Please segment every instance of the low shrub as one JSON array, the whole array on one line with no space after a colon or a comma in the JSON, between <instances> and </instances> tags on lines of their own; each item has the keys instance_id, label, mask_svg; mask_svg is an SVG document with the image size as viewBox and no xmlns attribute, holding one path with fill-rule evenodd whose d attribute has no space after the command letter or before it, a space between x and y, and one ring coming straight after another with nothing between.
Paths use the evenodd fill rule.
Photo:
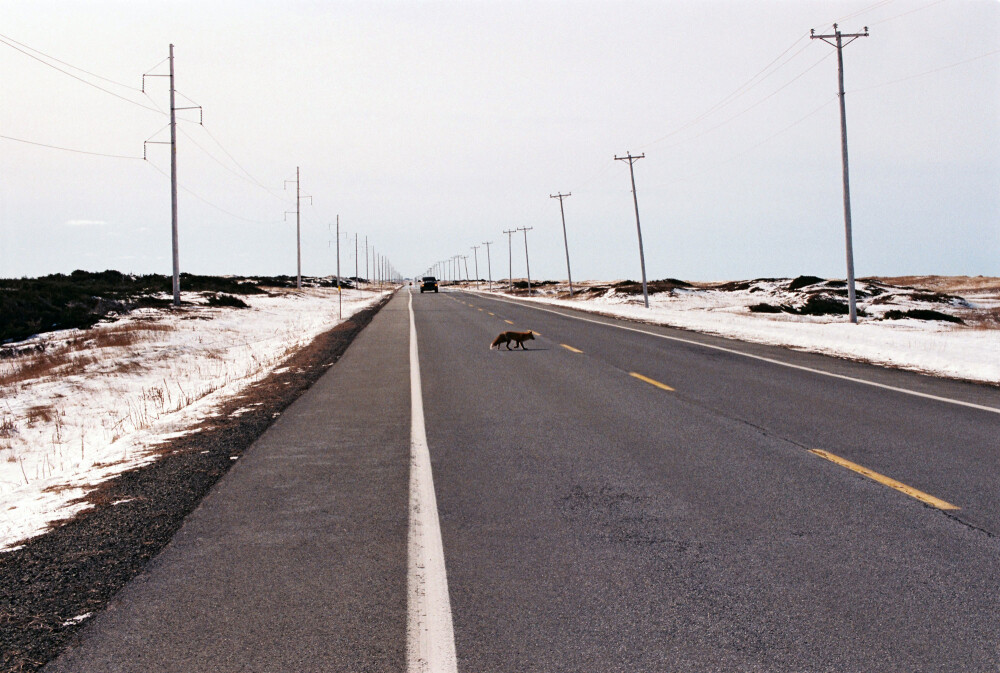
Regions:
<instances>
[{"instance_id":1,"label":"low shrub","mask_svg":"<svg viewBox=\"0 0 1000 673\"><path fill-rule=\"evenodd\" d=\"M886 319L895 320L909 318L921 320L929 320L942 321L959 324L965 324L961 318L937 311L925 309L911 309L906 311L892 310L885 313L883 317Z\"/></svg>"},{"instance_id":2,"label":"low shrub","mask_svg":"<svg viewBox=\"0 0 1000 673\"><path fill-rule=\"evenodd\" d=\"M207 296L207 303L209 306L216 307L249 308L248 304L238 297L222 293L211 295Z\"/></svg>"}]
</instances>

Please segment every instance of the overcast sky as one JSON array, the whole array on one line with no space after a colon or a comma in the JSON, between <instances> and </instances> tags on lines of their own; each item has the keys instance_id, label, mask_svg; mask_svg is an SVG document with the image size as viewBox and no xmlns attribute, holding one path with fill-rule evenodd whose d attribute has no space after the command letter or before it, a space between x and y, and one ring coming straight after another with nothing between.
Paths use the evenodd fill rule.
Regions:
<instances>
[{"instance_id":1,"label":"overcast sky","mask_svg":"<svg viewBox=\"0 0 1000 673\"><path fill-rule=\"evenodd\" d=\"M343 272L354 274L353 234L364 237L404 275L420 274L436 261L473 252L470 247L490 240L493 278L508 276L508 229L527 226L532 278L566 278L566 268L557 192L573 192L564 203L574 279L639 278L639 256L628 166L613 156L646 153L634 169L648 277L710 280L807 274L845 276L836 50L808 32L871 30L844 49L856 269L859 276L913 274L1000 275L1000 7L994 0L548 2L120 1L0 0L0 221L0 277L32 276L75 269L170 273L169 146L142 142L168 140L168 79L141 76L167 73L168 44L175 44L177 107L201 105L205 112L179 111L178 152L181 271L216 274L295 274L295 233L293 184L284 185L301 166L302 207L303 273L329 275L336 264L330 227L339 215L344 238ZM513 239L513 275L525 273L524 237ZM102 157L27 144L9 138L120 157ZM478 252L481 277L487 276L485 247Z\"/></svg>"}]
</instances>

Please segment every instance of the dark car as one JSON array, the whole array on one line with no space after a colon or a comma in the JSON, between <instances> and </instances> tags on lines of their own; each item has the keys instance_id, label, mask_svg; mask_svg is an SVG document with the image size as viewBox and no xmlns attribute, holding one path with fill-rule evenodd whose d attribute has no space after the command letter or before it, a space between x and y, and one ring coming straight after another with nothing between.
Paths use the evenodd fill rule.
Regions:
<instances>
[{"instance_id":1,"label":"dark car","mask_svg":"<svg viewBox=\"0 0 1000 673\"><path fill-rule=\"evenodd\" d=\"M436 278L432 276L423 277L420 289L421 293L428 291L439 292L438 285Z\"/></svg>"}]
</instances>

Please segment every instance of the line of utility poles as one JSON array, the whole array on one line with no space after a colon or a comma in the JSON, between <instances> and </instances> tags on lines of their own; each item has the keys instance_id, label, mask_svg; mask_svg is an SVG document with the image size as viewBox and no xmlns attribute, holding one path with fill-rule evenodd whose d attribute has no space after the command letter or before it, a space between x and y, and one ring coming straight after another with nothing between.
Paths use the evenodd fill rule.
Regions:
<instances>
[{"instance_id":1,"label":"line of utility poles","mask_svg":"<svg viewBox=\"0 0 1000 673\"><path fill-rule=\"evenodd\" d=\"M842 49L856 39L869 36L867 25L861 33L845 34L840 31L837 24L833 24L834 31L833 35L818 35L811 29L811 39L820 39L837 48L838 66L839 98L840 106L843 196L848 290L849 306L849 319L851 323L857 323L856 295L855 286L850 198L846 114ZM847 43L843 42L843 38L848 38Z\"/></svg>"},{"instance_id":2,"label":"line of utility poles","mask_svg":"<svg viewBox=\"0 0 1000 673\"><path fill-rule=\"evenodd\" d=\"M811 39L820 39L837 49L838 75L838 93L840 113L843 199L849 314L850 323L857 323L856 284L854 264L850 196L849 169L843 55L843 48L860 38L869 36L868 27L857 33L842 33L837 24L833 24L833 34L816 34L815 29L810 32ZM645 158L645 154L632 155L630 151L624 156L614 156L614 160L628 162L638 241L644 306L649 309L649 295L634 169L634 163L640 159ZM520 227L502 231L508 235L508 272L509 290L513 293L512 250L512 234L517 231L524 231L526 264L528 281L528 294L532 294L527 238L527 232L532 227ZM559 199L570 296L574 294L563 199L573 195L569 193L550 194L550 198ZM492 277L489 246L493 242L483 242L487 249L489 288L492 292ZM476 258L477 289L478 285L478 256ZM472 246L475 255L480 246Z\"/></svg>"}]
</instances>

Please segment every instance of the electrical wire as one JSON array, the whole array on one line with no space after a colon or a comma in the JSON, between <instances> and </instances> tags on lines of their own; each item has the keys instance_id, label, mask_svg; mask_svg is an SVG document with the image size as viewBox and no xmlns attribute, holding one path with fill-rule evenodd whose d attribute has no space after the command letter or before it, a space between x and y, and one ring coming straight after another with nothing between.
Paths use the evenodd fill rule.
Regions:
<instances>
[{"instance_id":1,"label":"electrical wire","mask_svg":"<svg viewBox=\"0 0 1000 673\"><path fill-rule=\"evenodd\" d=\"M87 74L93 77L140 93L141 89L117 81L97 74L64 61L43 52L3 34L0 34L0 39L13 43L19 46L41 55L51 60L73 69Z\"/></svg>"},{"instance_id":2,"label":"electrical wire","mask_svg":"<svg viewBox=\"0 0 1000 673\"><path fill-rule=\"evenodd\" d=\"M734 120L765 102L789 86L828 59L836 52L830 51L806 69L777 89L748 107L717 124L707 129L696 135L673 144L667 147L676 147L699 138L728 124Z\"/></svg>"},{"instance_id":3,"label":"electrical wire","mask_svg":"<svg viewBox=\"0 0 1000 673\"><path fill-rule=\"evenodd\" d=\"M766 144L775 138L787 132L821 111L837 100L838 96L834 95L806 114L790 124L775 132L753 145L722 161L716 162L704 169L680 178L671 181L662 186L668 186L689 180L711 172L719 167L730 163Z\"/></svg>"},{"instance_id":4,"label":"electrical wire","mask_svg":"<svg viewBox=\"0 0 1000 673\"><path fill-rule=\"evenodd\" d=\"M743 84L709 108L703 113L674 130L652 141L640 146L639 150L643 150L695 125L726 105L740 98L790 62L809 46L808 32L799 37L775 58ZM806 44L766 75L762 75L797 45L805 40Z\"/></svg>"},{"instance_id":5,"label":"electrical wire","mask_svg":"<svg viewBox=\"0 0 1000 673\"><path fill-rule=\"evenodd\" d=\"M870 24L872 26L878 25L924 10L941 3L946 0L934 0L934 1L920 7L880 20Z\"/></svg>"},{"instance_id":6,"label":"electrical wire","mask_svg":"<svg viewBox=\"0 0 1000 673\"><path fill-rule=\"evenodd\" d=\"M4 135L0 135L0 138L21 143L70 152L88 155L113 158L130 159L142 160L144 157L102 153L82 150L42 143Z\"/></svg>"},{"instance_id":7,"label":"electrical wire","mask_svg":"<svg viewBox=\"0 0 1000 673\"><path fill-rule=\"evenodd\" d=\"M56 66L7 41L0 36L0 43L5 45L39 62L87 85L134 105L150 111L162 113L162 111L138 102L107 89Z\"/></svg>"},{"instance_id":8,"label":"electrical wire","mask_svg":"<svg viewBox=\"0 0 1000 673\"><path fill-rule=\"evenodd\" d=\"M851 90L847 93L853 93L862 92L895 84L943 71L992 56L1000 54L1000 48L974 57L943 66L934 69L893 80Z\"/></svg>"},{"instance_id":9,"label":"electrical wire","mask_svg":"<svg viewBox=\"0 0 1000 673\"><path fill-rule=\"evenodd\" d=\"M178 183L178 187L205 204L229 216L242 221L255 224L281 224L281 221L265 221L246 218L231 212L213 203L192 190ZM147 160L146 163L169 180L170 176L152 162Z\"/></svg>"}]
</instances>

